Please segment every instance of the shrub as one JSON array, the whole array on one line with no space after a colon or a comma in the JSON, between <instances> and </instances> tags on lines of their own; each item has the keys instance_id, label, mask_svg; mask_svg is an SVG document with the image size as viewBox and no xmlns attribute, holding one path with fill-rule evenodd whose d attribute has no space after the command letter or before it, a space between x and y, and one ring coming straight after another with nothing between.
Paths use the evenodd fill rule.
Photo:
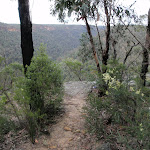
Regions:
<instances>
[{"instance_id":1,"label":"shrub","mask_svg":"<svg viewBox=\"0 0 150 150\"><path fill-rule=\"evenodd\" d=\"M27 82L26 84L27 88L27 92L29 95L29 96L31 99L30 104L31 102L31 110L36 111L39 109L42 112L40 113L44 112L44 106L53 103L58 104L61 102L62 98L62 90L63 86L61 72L58 66L47 57L49 56L45 54L45 48L42 44L40 48L40 49L37 53L33 58L30 66L28 67L26 76L27 78Z\"/></svg>"},{"instance_id":2,"label":"shrub","mask_svg":"<svg viewBox=\"0 0 150 150\"><path fill-rule=\"evenodd\" d=\"M4 62L5 60L4 58L0 57L0 140L2 143L4 139L4 135L6 134L10 131L16 128L16 124L13 122L15 121L10 118L14 117L12 118L17 118L19 121L19 116L17 112L17 108L15 104L14 105L13 96L13 92L12 88L14 83L17 79L17 77L23 75L22 72L22 67L21 65L17 63L13 63L8 65Z\"/></svg>"},{"instance_id":3,"label":"shrub","mask_svg":"<svg viewBox=\"0 0 150 150\"><path fill-rule=\"evenodd\" d=\"M88 103L85 109L86 113L87 113L86 118L86 125L90 133L94 133L99 138L105 138L105 140L113 143L118 143L123 146L124 146L128 149L150 149L150 145L149 141L150 137L150 123L149 125L150 119L150 109L149 111L150 106L149 91L147 88L140 87L140 85L131 85L127 82L121 82L120 77L121 76L117 76L115 68L115 74L113 74L113 70L108 69L106 73L101 76L100 81L104 80L107 87L107 91L104 91L106 95L102 97L98 97L98 96L94 94L90 94L87 101Z\"/></svg>"},{"instance_id":4,"label":"shrub","mask_svg":"<svg viewBox=\"0 0 150 150\"><path fill-rule=\"evenodd\" d=\"M93 134L96 134L97 138L100 139L105 136L105 127L106 127L104 123L104 119L102 115L102 112L105 111L105 107L107 106L107 103L103 103L101 99L99 97L95 96L96 95L92 93L92 94L89 95L87 101L87 105L88 106L84 107L85 114L86 112L85 118L86 122L86 126L89 132Z\"/></svg>"},{"instance_id":5,"label":"shrub","mask_svg":"<svg viewBox=\"0 0 150 150\"><path fill-rule=\"evenodd\" d=\"M63 72L63 76L65 81L91 81L95 80L95 79L97 76L97 71L92 61L89 61L85 63L84 61L84 63L76 59L68 58L67 58L60 63L60 64L62 68Z\"/></svg>"},{"instance_id":6,"label":"shrub","mask_svg":"<svg viewBox=\"0 0 150 150\"><path fill-rule=\"evenodd\" d=\"M5 139L4 140L4 135L8 133L10 131L15 129L15 126L13 122L9 120L5 117L4 116L0 116L0 143L4 141Z\"/></svg>"},{"instance_id":7,"label":"shrub","mask_svg":"<svg viewBox=\"0 0 150 150\"><path fill-rule=\"evenodd\" d=\"M40 127L44 127L43 126L46 121L46 117L47 118L54 115L54 112L58 111L61 105L63 93L63 85L62 80L61 71L57 65L48 58L48 55L46 55L45 48L42 44L38 52L34 56L30 65L27 69L26 77L20 77L16 83L15 90L15 96L14 98L21 109L19 109L20 113L25 115L27 127L29 133L31 137L32 142L34 142L34 139ZM50 108L53 110L49 111L46 110ZM53 111L53 115L48 113Z\"/></svg>"},{"instance_id":8,"label":"shrub","mask_svg":"<svg viewBox=\"0 0 150 150\"><path fill-rule=\"evenodd\" d=\"M61 71L58 66L58 65L51 61L46 54L45 48L42 44L38 51L35 55L32 60L31 65L27 67L26 78L23 74L22 66L16 63L8 65L1 65L0 76L0 112L3 118L2 123L0 121L0 129L4 124L8 120L4 118L9 116L9 117L14 119L15 121L18 120L19 124L27 129L33 143L38 132L40 128L42 128L49 118L49 120L60 110L63 94L63 84L62 80ZM2 64L3 59L0 56L0 63Z\"/></svg>"}]
</instances>

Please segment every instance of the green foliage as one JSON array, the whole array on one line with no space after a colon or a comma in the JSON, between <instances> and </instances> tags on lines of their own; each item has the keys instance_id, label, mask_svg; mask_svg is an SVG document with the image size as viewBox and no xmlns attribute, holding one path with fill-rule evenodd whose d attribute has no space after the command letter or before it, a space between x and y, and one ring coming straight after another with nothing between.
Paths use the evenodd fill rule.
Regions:
<instances>
[{"instance_id":1,"label":"green foliage","mask_svg":"<svg viewBox=\"0 0 150 150\"><path fill-rule=\"evenodd\" d=\"M13 130L15 126L13 122L9 120L5 117L0 115L0 143L4 141L5 139L4 140L4 135L8 133L9 131Z\"/></svg>"},{"instance_id":2,"label":"green foliage","mask_svg":"<svg viewBox=\"0 0 150 150\"><path fill-rule=\"evenodd\" d=\"M104 104L103 101L99 98L94 95L96 94L91 94L88 96L87 103L88 104L84 109L84 110L86 114L85 118L86 122L86 124L85 125L89 132L95 135L96 133L97 138L100 139L104 136L105 136L106 132L105 131L105 127L106 127L104 123L104 118L103 118L101 113L105 110L105 107L107 107L107 102L106 104L104 100Z\"/></svg>"},{"instance_id":3,"label":"green foliage","mask_svg":"<svg viewBox=\"0 0 150 150\"><path fill-rule=\"evenodd\" d=\"M91 50L91 46L89 44L89 39L87 33L83 33L85 34L82 34L82 36L80 40L80 45L78 53L78 56L83 63L85 63L85 62L90 60L93 59L92 51Z\"/></svg>"},{"instance_id":4,"label":"green foliage","mask_svg":"<svg viewBox=\"0 0 150 150\"><path fill-rule=\"evenodd\" d=\"M20 111L25 115L27 126L28 131L31 137L32 142L34 142L35 137L40 127L44 126L44 124L48 115L52 115L53 116L52 114L47 114L47 109L51 107L48 106L53 106L51 112L57 111L59 107L60 109L63 93L63 86L61 72L58 66L48 58L48 55L46 55L45 48L43 45L41 45L38 52L34 56L30 65L27 69L26 78L22 77L16 82L15 91L15 95L14 99L16 100L20 107Z\"/></svg>"},{"instance_id":5,"label":"green foliage","mask_svg":"<svg viewBox=\"0 0 150 150\"><path fill-rule=\"evenodd\" d=\"M119 62L118 60L110 59L108 62L107 68L108 68L107 74L108 72L112 78L113 77L114 77L121 81L124 77L124 74L127 76L126 66L124 64L120 63Z\"/></svg>"},{"instance_id":6,"label":"green foliage","mask_svg":"<svg viewBox=\"0 0 150 150\"><path fill-rule=\"evenodd\" d=\"M45 51L45 48L42 44L38 51L33 58L31 64L27 69L26 77L24 77L23 72L22 66L16 63L3 66L0 72L0 112L5 120L8 115L10 118L15 118L16 122L21 126L25 127L27 129L33 143L35 142L35 138L40 128L43 128L48 119L50 120L60 110L63 94L63 84L62 80L61 71L57 64L51 61Z\"/></svg>"},{"instance_id":7,"label":"green foliage","mask_svg":"<svg viewBox=\"0 0 150 150\"><path fill-rule=\"evenodd\" d=\"M10 94L12 94L12 89L13 85L17 78L17 77L22 75L22 67L20 64L16 63L11 64L7 65L3 62L5 62L5 59L1 57L0 58L0 142L3 142L4 138L4 135L8 133L10 131L14 129L15 129L15 127L14 123L11 119L12 116L17 118L18 119L17 109L13 102L12 97L14 97Z\"/></svg>"},{"instance_id":8,"label":"green foliage","mask_svg":"<svg viewBox=\"0 0 150 150\"><path fill-rule=\"evenodd\" d=\"M79 81L82 81L82 76L84 75L81 75L85 72L83 70L83 66L82 62L81 62L77 60L70 59L66 59L64 62L66 66L67 66L70 71L71 72L77 77Z\"/></svg>"},{"instance_id":9,"label":"green foliage","mask_svg":"<svg viewBox=\"0 0 150 150\"><path fill-rule=\"evenodd\" d=\"M86 121L86 125L90 133L96 134L99 139L103 138L107 141L114 145L116 140L119 145L129 149L138 149L136 150L145 149L149 149L150 147L149 139L150 137L149 131L150 127L149 123L150 121L150 109L149 111L150 106L149 89L142 87L138 84L130 85L128 81L121 82L124 81L120 75L120 68L122 68L122 65L117 65L116 67L108 69L106 73L102 75L100 80L103 80L107 86L106 95L102 97L99 97L93 93L89 95L88 100L87 99L88 104L84 111L88 114L85 116Z\"/></svg>"},{"instance_id":10,"label":"green foliage","mask_svg":"<svg viewBox=\"0 0 150 150\"><path fill-rule=\"evenodd\" d=\"M61 65L63 72L64 80L67 81L86 81L84 80L92 81L96 79L97 75L96 72L97 74L96 67L95 69L94 65L92 61L90 61L83 63L80 61L76 59L71 58L67 58L62 61Z\"/></svg>"},{"instance_id":11,"label":"green foliage","mask_svg":"<svg viewBox=\"0 0 150 150\"><path fill-rule=\"evenodd\" d=\"M1 55L0 58L0 66L1 66L4 59Z\"/></svg>"},{"instance_id":12,"label":"green foliage","mask_svg":"<svg viewBox=\"0 0 150 150\"><path fill-rule=\"evenodd\" d=\"M99 2L97 1L92 1L94 2L88 1L84 1L84 2L81 0L76 1L74 0L62 0L64 1L55 0L54 2L54 6L51 11L51 14L55 15L58 14L58 18L61 22L65 22L65 18L68 16L69 18L74 12L75 16L74 14L75 19L77 19L77 21L81 19L82 18L83 20L85 16L88 16L93 17L93 14L97 7L95 6L98 6Z\"/></svg>"},{"instance_id":13,"label":"green foliage","mask_svg":"<svg viewBox=\"0 0 150 150\"><path fill-rule=\"evenodd\" d=\"M62 96L62 79L61 72L59 68L55 63L48 59L48 55L45 54L45 47L42 46L44 45L41 45L40 50L33 58L31 64L28 68L27 75L26 73L27 79L27 85L28 89L27 89L29 94L32 94L30 95L31 99L31 107L33 102L33 107L35 107L36 108L32 108L36 110L40 108L41 111L43 111L44 105L48 104L51 102L56 102L61 100L61 97L57 96L58 94Z\"/></svg>"},{"instance_id":14,"label":"green foliage","mask_svg":"<svg viewBox=\"0 0 150 150\"><path fill-rule=\"evenodd\" d=\"M79 39L82 33L86 31L85 27L81 25L75 26L77 25L37 25L33 24L33 40L34 46L36 51L40 45L40 43L43 43L47 45L47 53L53 60L57 60L57 59L65 56L72 51L79 46ZM13 62L17 62L21 63L22 61L21 51L20 46L20 32L19 25L1 24L0 25L0 42L1 40L0 49L0 55L7 58L6 59L8 64ZM96 35L96 31L94 29L92 34Z\"/></svg>"}]
</instances>

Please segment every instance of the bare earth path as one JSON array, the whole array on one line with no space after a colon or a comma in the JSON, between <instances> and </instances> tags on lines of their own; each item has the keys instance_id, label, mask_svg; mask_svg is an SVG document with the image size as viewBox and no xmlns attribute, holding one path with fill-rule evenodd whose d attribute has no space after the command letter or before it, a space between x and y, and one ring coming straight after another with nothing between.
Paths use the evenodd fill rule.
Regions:
<instances>
[{"instance_id":1,"label":"bare earth path","mask_svg":"<svg viewBox=\"0 0 150 150\"><path fill-rule=\"evenodd\" d=\"M83 112L82 107L85 106L85 99L89 90L90 90L91 84L92 83L84 82L69 82L65 84L65 94L64 103L66 112L64 116L60 122L54 126L53 127L54 130L53 131L51 134L51 138L49 142L49 143L52 147L52 145L56 146L58 150L79 150L83 149L83 150L87 149L91 149L91 143L92 145L90 138L88 140L84 126Z\"/></svg>"},{"instance_id":2,"label":"bare earth path","mask_svg":"<svg viewBox=\"0 0 150 150\"><path fill-rule=\"evenodd\" d=\"M58 119L58 122L49 129L50 131L50 136L46 136L44 135L37 139L36 144L32 145L29 141L25 143L23 143L18 147L15 148L15 150L49 150L47 149L54 150L94 150L96 145L92 137L87 134L84 125L83 111L82 108L86 104L85 99L87 96L87 94L90 89L92 85L90 82L68 82L64 85L65 89L65 93L64 100L63 104L65 109L65 113L62 117Z\"/></svg>"}]
</instances>

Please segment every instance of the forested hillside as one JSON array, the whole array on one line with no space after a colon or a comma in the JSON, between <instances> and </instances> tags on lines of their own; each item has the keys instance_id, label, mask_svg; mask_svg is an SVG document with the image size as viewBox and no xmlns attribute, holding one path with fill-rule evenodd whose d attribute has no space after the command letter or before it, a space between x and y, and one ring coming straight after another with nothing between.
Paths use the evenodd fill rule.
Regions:
<instances>
[{"instance_id":1,"label":"forested hillside","mask_svg":"<svg viewBox=\"0 0 150 150\"><path fill-rule=\"evenodd\" d=\"M84 31L85 33L86 31L86 27L81 25L33 25L33 41L35 50L39 47L41 43L43 43L47 45L47 50L49 57L50 57L54 60L65 55L71 51L79 46L79 39ZM20 37L20 29L19 25L13 25L0 23L0 54L8 58L7 60L8 62L9 63L14 61L21 62L21 56ZM96 35L96 31L93 27L93 34Z\"/></svg>"}]
</instances>

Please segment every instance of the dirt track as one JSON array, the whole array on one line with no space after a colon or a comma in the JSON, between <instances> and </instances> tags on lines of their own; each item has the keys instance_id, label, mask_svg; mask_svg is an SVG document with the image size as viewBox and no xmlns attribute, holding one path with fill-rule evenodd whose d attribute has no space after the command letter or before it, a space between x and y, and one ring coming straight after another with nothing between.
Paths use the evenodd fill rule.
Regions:
<instances>
[{"instance_id":1,"label":"dirt track","mask_svg":"<svg viewBox=\"0 0 150 150\"><path fill-rule=\"evenodd\" d=\"M64 84L65 90L64 102L63 103L65 109L65 113L59 119L57 123L48 129L50 133L50 136L46 136L44 135L37 139L35 145L31 144L29 140L20 144L20 145L14 148L16 150L49 150L47 149L54 150L94 150L96 146L96 145L92 137L87 134L84 125L84 120L82 107L86 105L86 101L85 100L87 96L87 93L90 91L92 84L91 82L68 82Z\"/></svg>"},{"instance_id":2,"label":"dirt track","mask_svg":"<svg viewBox=\"0 0 150 150\"><path fill-rule=\"evenodd\" d=\"M89 90L91 89L91 83L87 82L67 82L69 83L65 83L65 95L64 100L65 114L61 120L57 124L53 126L53 130L51 134L51 138L49 142L48 141L50 148L55 148L58 150L84 150L88 149L89 150L93 148L91 147L95 147L92 145L92 141L90 138L86 133L84 126L84 122L83 113L82 107L86 105L85 99Z\"/></svg>"}]
</instances>

